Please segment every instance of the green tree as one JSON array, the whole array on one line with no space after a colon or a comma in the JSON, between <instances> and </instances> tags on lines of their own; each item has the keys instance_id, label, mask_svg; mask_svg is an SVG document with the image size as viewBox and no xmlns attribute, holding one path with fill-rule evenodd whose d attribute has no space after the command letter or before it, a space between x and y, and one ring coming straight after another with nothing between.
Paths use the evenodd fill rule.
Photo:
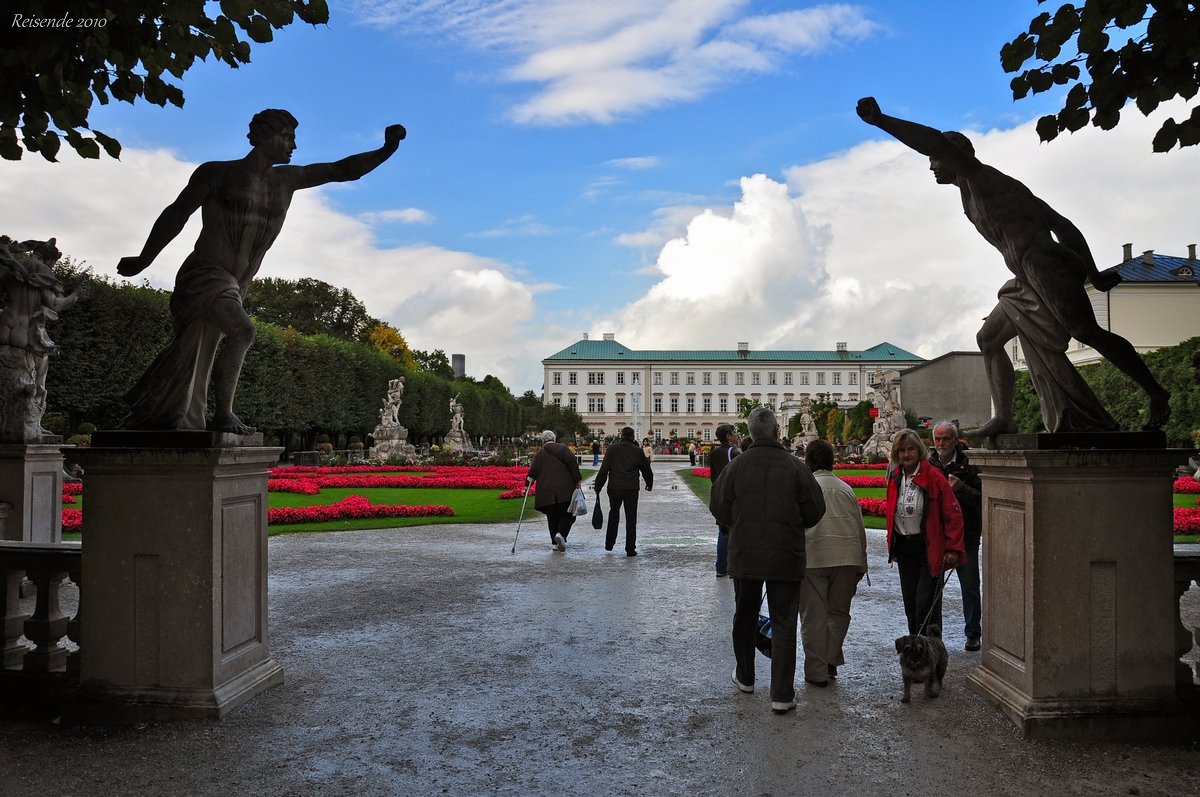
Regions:
<instances>
[{"instance_id":1,"label":"green tree","mask_svg":"<svg viewBox=\"0 0 1200 797\"><path fill-rule=\"evenodd\" d=\"M442 349L437 349L431 352L427 352L413 349L412 354L418 368L447 380L453 380L455 376L453 369L447 356Z\"/></svg>"},{"instance_id":2,"label":"green tree","mask_svg":"<svg viewBox=\"0 0 1200 797\"><path fill-rule=\"evenodd\" d=\"M839 423L839 411L835 405L827 411L824 426L824 438L831 443L836 443Z\"/></svg>"},{"instance_id":3,"label":"green tree","mask_svg":"<svg viewBox=\"0 0 1200 797\"><path fill-rule=\"evenodd\" d=\"M380 322L370 317L363 303L347 289L335 287L323 281L312 278L293 280L278 278L265 278L253 281L243 302L247 312L258 320L284 327L290 327L305 335L327 334L348 340L368 340L369 331Z\"/></svg>"},{"instance_id":4,"label":"green tree","mask_svg":"<svg viewBox=\"0 0 1200 797\"><path fill-rule=\"evenodd\" d=\"M223 0L219 4L198 0L30 0L8 10L4 25L0 25L0 155L9 160L20 160L24 150L40 153L46 160L55 161L63 138L81 157L98 159L101 147L111 157L120 157L119 141L95 129L85 137L92 100L106 104L112 99L133 103L139 98L160 106L185 104L183 92L175 82L200 59L210 56L235 68L250 61L250 40L260 44L271 41L275 31L299 20L314 25L329 22L326 0ZM21 21L39 19L71 19L75 24L52 27L26 27Z\"/></svg>"},{"instance_id":5,"label":"green tree","mask_svg":"<svg viewBox=\"0 0 1200 797\"><path fill-rule=\"evenodd\" d=\"M870 417L870 411L873 406L873 402L869 400L862 400L847 413L847 418L851 423L851 431L847 436L847 440L853 439L862 440L869 438L873 430L874 419Z\"/></svg>"},{"instance_id":6,"label":"green tree","mask_svg":"<svg viewBox=\"0 0 1200 797\"><path fill-rule=\"evenodd\" d=\"M1053 140L1061 132L1074 132L1089 123L1106 131L1115 127L1128 100L1147 116L1162 103L1178 96L1193 101L1200 86L1197 43L1200 39L1200 10L1195 3L1182 0L1089 0L1061 5L1054 14L1043 12L1032 20L1027 30L1001 48L1001 64L1006 72L1020 72L1011 82L1014 100L1068 86L1060 112L1039 118L1037 132L1043 141ZM1200 107L1193 106L1190 116L1180 121L1166 119L1154 137L1152 146L1157 153L1200 143ZM1063 49L1073 40L1074 48Z\"/></svg>"}]
</instances>

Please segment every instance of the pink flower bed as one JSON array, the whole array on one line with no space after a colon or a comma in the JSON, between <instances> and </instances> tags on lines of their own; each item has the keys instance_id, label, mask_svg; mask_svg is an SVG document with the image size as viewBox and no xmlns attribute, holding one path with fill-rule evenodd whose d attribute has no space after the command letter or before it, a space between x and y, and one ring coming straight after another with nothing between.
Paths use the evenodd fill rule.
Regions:
<instances>
[{"instance_id":1,"label":"pink flower bed","mask_svg":"<svg viewBox=\"0 0 1200 797\"><path fill-rule=\"evenodd\" d=\"M1181 534L1200 534L1200 508L1184 508L1176 507L1174 510L1174 533L1178 535Z\"/></svg>"},{"instance_id":2,"label":"pink flower bed","mask_svg":"<svg viewBox=\"0 0 1200 797\"><path fill-rule=\"evenodd\" d=\"M881 517L886 517L886 499L878 498L859 498L859 503L862 513L866 515Z\"/></svg>"},{"instance_id":3,"label":"pink flower bed","mask_svg":"<svg viewBox=\"0 0 1200 797\"><path fill-rule=\"evenodd\" d=\"M842 481L854 488L881 488L886 487L886 478L882 476L838 476Z\"/></svg>"},{"instance_id":4,"label":"pink flower bed","mask_svg":"<svg viewBox=\"0 0 1200 797\"><path fill-rule=\"evenodd\" d=\"M1200 493L1200 482L1191 476L1184 476L1175 480L1174 485L1174 493L1189 493L1196 494Z\"/></svg>"},{"instance_id":5,"label":"pink flower bed","mask_svg":"<svg viewBox=\"0 0 1200 797\"><path fill-rule=\"evenodd\" d=\"M311 479L272 479L268 478L268 491L273 492L280 492L310 495L315 495L320 493L320 488L319 484Z\"/></svg>"},{"instance_id":6,"label":"pink flower bed","mask_svg":"<svg viewBox=\"0 0 1200 797\"><path fill-rule=\"evenodd\" d=\"M62 510L62 532L77 532L82 530L83 517L82 509L76 509L68 508Z\"/></svg>"},{"instance_id":7,"label":"pink flower bed","mask_svg":"<svg viewBox=\"0 0 1200 797\"><path fill-rule=\"evenodd\" d=\"M272 508L268 510L268 525L281 525L311 522L323 522L343 519L446 516L453 516L454 512L450 507L442 505L411 506L407 505L374 505L363 496L351 495L331 505L291 508Z\"/></svg>"}]
</instances>

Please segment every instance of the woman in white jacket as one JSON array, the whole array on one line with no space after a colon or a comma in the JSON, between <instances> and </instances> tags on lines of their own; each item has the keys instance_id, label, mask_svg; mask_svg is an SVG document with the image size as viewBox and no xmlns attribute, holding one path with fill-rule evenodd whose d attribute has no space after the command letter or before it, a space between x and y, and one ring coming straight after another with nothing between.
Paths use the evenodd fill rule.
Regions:
<instances>
[{"instance_id":1,"label":"woman in white jacket","mask_svg":"<svg viewBox=\"0 0 1200 797\"><path fill-rule=\"evenodd\" d=\"M821 687L827 686L829 679L836 676L838 666L844 664L843 645L851 619L850 606L859 582L867 570L866 533L858 500L853 490L832 472L834 453L830 443L819 439L808 444L805 453L805 461L822 490L827 512L816 526L806 529L806 568L800 596L801 634L805 656L804 667L806 683Z\"/></svg>"}]
</instances>

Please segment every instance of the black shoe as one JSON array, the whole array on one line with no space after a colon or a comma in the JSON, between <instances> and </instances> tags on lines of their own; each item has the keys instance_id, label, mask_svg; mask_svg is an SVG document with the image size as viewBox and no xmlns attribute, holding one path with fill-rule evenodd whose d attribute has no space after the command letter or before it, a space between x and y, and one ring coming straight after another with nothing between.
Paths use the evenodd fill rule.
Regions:
<instances>
[{"instance_id":1,"label":"black shoe","mask_svg":"<svg viewBox=\"0 0 1200 797\"><path fill-rule=\"evenodd\" d=\"M837 666L833 665L827 665L827 673L829 678L836 678L837 674Z\"/></svg>"},{"instance_id":2,"label":"black shoe","mask_svg":"<svg viewBox=\"0 0 1200 797\"><path fill-rule=\"evenodd\" d=\"M977 651L981 650L981 639L977 636L968 636L965 646L965 650L970 651Z\"/></svg>"},{"instance_id":3,"label":"black shoe","mask_svg":"<svg viewBox=\"0 0 1200 797\"><path fill-rule=\"evenodd\" d=\"M632 550L634 551L627 551L626 553L627 557L636 557L638 554L636 550Z\"/></svg>"},{"instance_id":4,"label":"black shoe","mask_svg":"<svg viewBox=\"0 0 1200 797\"><path fill-rule=\"evenodd\" d=\"M823 688L828 686L828 680L820 681L807 678L805 680L806 683L814 686Z\"/></svg>"},{"instance_id":5,"label":"black shoe","mask_svg":"<svg viewBox=\"0 0 1200 797\"><path fill-rule=\"evenodd\" d=\"M725 571L717 571L716 573L716 577L720 578L721 577L727 577L727 572Z\"/></svg>"}]
</instances>

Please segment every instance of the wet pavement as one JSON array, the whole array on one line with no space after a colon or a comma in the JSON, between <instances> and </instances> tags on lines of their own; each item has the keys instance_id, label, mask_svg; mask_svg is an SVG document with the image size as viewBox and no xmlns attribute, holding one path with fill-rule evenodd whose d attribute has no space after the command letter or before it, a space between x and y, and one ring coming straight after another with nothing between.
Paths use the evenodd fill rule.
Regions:
<instances>
[{"instance_id":1,"label":"wet pavement","mask_svg":"<svg viewBox=\"0 0 1200 797\"><path fill-rule=\"evenodd\" d=\"M655 463L656 489L641 496L638 557L608 552L586 517L576 524L565 553L553 552L541 515L523 523L515 555L510 553L515 525L430 526L378 531L286 535L270 539L270 646L286 680L218 722L154 724L133 728L64 728L47 724L0 722L0 796L139 795L717 795L1190 795L1200 794L1200 752L1181 746L1023 742L1010 722L964 683L980 654L964 652L957 581L947 587L945 615L950 667L942 697L903 705L893 640L905 630L896 573L886 565L882 532L869 531L871 585L861 584L846 647L847 662L829 689L799 684L797 710L779 717L769 711L769 662L759 656L756 693L743 695L730 683L732 584L713 573L715 529L706 509L674 473L682 463ZM1200 624L1200 600L1193 589L1185 609L1192 625Z\"/></svg>"}]
</instances>

